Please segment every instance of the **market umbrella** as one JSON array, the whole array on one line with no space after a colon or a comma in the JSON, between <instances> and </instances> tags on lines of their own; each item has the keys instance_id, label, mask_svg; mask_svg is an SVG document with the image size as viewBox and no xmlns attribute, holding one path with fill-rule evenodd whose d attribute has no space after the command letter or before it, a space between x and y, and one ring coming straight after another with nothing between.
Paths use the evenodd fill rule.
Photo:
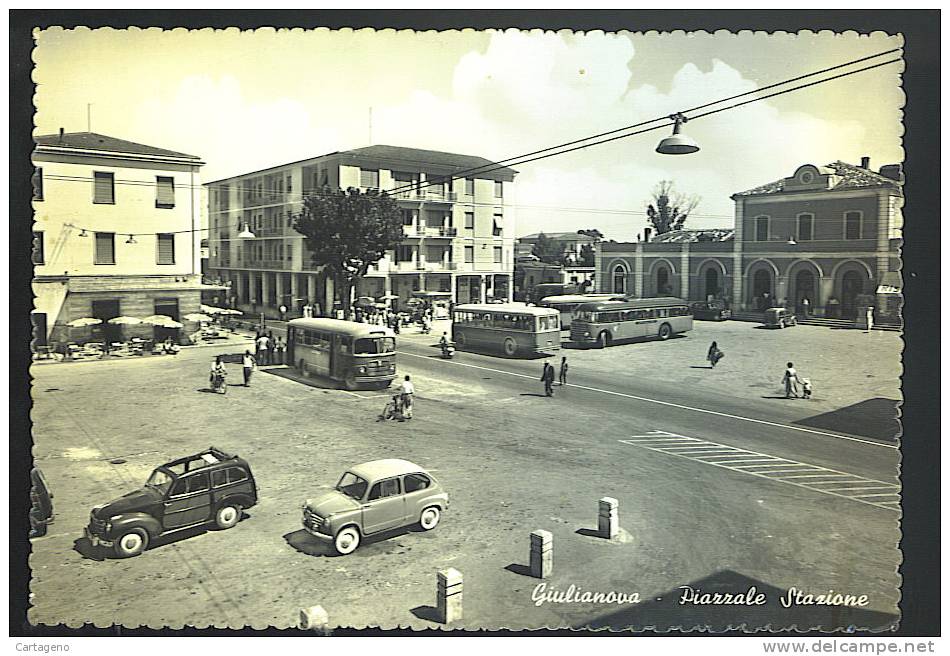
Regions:
<instances>
[{"instance_id":1,"label":"market umbrella","mask_svg":"<svg viewBox=\"0 0 950 656\"><path fill-rule=\"evenodd\" d=\"M220 314L227 313L227 310L220 308L203 304L200 304L200 311L209 315L214 314Z\"/></svg>"},{"instance_id":2,"label":"market umbrella","mask_svg":"<svg viewBox=\"0 0 950 656\"><path fill-rule=\"evenodd\" d=\"M152 315L143 319L142 318L142 323L149 324L157 326L166 327L168 322L175 322L170 316L164 315Z\"/></svg>"},{"instance_id":3,"label":"market umbrella","mask_svg":"<svg viewBox=\"0 0 950 656\"><path fill-rule=\"evenodd\" d=\"M73 328L86 327L101 324L102 320L97 318L83 317L84 318L79 318L69 322L66 325Z\"/></svg>"},{"instance_id":4,"label":"market umbrella","mask_svg":"<svg viewBox=\"0 0 950 656\"><path fill-rule=\"evenodd\" d=\"M164 322L156 325L165 328L182 328L183 324L170 318Z\"/></svg>"},{"instance_id":5,"label":"market umbrella","mask_svg":"<svg viewBox=\"0 0 950 656\"><path fill-rule=\"evenodd\" d=\"M214 319L212 317L206 314L200 313L191 313L183 316L184 320L195 322L210 322Z\"/></svg>"},{"instance_id":6,"label":"market umbrella","mask_svg":"<svg viewBox=\"0 0 950 656\"><path fill-rule=\"evenodd\" d=\"M399 298L399 295L388 294L380 297L379 298L380 301L389 300L394 300Z\"/></svg>"},{"instance_id":7,"label":"market umbrella","mask_svg":"<svg viewBox=\"0 0 950 656\"><path fill-rule=\"evenodd\" d=\"M108 324L119 325L137 325L142 323L142 320L138 318L126 316L120 316L108 320Z\"/></svg>"}]
</instances>

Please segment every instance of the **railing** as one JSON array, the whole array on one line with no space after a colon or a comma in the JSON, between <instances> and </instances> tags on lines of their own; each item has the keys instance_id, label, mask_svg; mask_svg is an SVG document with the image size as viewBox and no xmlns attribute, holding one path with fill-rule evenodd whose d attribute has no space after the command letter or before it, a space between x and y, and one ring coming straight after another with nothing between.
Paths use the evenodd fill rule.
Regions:
<instances>
[{"instance_id":1,"label":"railing","mask_svg":"<svg viewBox=\"0 0 950 656\"><path fill-rule=\"evenodd\" d=\"M395 192L391 192L394 197L399 200L426 201L452 203L457 201L457 192L438 192L425 189L421 190L407 190Z\"/></svg>"},{"instance_id":2,"label":"railing","mask_svg":"<svg viewBox=\"0 0 950 656\"><path fill-rule=\"evenodd\" d=\"M279 259L273 259L271 260L262 260L251 262L251 266L257 266L266 269L286 269L290 268L291 263L287 261Z\"/></svg>"}]
</instances>

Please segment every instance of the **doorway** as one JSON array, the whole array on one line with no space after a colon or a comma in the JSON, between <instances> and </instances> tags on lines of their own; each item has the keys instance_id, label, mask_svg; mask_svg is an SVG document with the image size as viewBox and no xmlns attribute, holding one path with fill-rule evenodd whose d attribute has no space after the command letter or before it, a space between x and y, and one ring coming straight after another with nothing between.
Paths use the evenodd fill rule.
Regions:
<instances>
[{"instance_id":1,"label":"doorway","mask_svg":"<svg viewBox=\"0 0 950 656\"><path fill-rule=\"evenodd\" d=\"M771 298L772 292L772 273L766 268L760 268L753 274L752 287L752 305L755 310L764 311L772 302Z\"/></svg>"},{"instance_id":2,"label":"doorway","mask_svg":"<svg viewBox=\"0 0 950 656\"><path fill-rule=\"evenodd\" d=\"M852 320L857 316L857 297L863 293L863 276L857 271L852 270L844 273L841 285L841 304L842 318Z\"/></svg>"},{"instance_id":3,"label":"doorway","mask_svg":"<svg viewBox=\"0 0 950 656\"><path fill-rule=\"evenodd\" d=\"M721 291L719 282L720 276L719 271L714 267L710 266L705 273L705 299L716 298L720 295Z\"/></svg>"},{"instance_id":4,"label":"doorway","mask_svg":"<svg viewBox=\"0 0 950 656\"><path fill-rule=\"evenodd\" d=\"M816 294L817 285L814 273L806 268L798 272L795 277L795 293L794 297L796 312L804 315L804 308L803 299L807 298L809 301L809 308L813 308L819 305L819 300Z\"/></svg>"},{"instance_id":5,"label":"doorway","mask_svg":"<svg viewBox=\"0 0 950 656\"><path fill-rule=\"evenodd\" d=\"M120 316L120 303L119 299L92 300L92 317L100 320L103 322L92 327L92 336L94 341L100 341L110 344L114 342L122 341L122 327L118 325L108 323L109 320Z\"/></svg>"},{"instance_id":6,"label":"doorway","mask_svg":"<svg viewBox=\"0 0 950 656\"><path fill-rule=\"evenodd\" d=\"M156 299L154 303L154 314L167 316L175 321L179 321L179 313L178 298L171 299ZM156 343L161 342L169 338L175 343L179 343L180 339L180 328L168 328L160 326L153 326L153 336Z\"/></svg>"}]
</instances>

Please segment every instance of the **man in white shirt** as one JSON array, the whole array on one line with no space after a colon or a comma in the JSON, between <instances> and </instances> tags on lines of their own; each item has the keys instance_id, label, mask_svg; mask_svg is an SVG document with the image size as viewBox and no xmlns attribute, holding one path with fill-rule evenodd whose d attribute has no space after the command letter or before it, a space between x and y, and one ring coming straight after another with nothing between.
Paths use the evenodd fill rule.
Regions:
<instances>
[{"instance_id":1,"label":"man in white shirt","mask_svg":"<svg viewBox=\"0 0 950 656\"><path fill-rule=\"evenodd\" d=\"M414 391L414 386L410 379L410 375L406 375L401 386L402 414L405 419L412 419L412 411Z\"/></svg>"}]
</instances>

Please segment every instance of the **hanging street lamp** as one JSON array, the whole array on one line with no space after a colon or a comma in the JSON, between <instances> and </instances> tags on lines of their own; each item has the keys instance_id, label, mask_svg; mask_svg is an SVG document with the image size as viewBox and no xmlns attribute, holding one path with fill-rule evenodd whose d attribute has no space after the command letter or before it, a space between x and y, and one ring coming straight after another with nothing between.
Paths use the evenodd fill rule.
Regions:
<instances>
[{"instance_id":1,"label":"hanging street lamp","mask_svg":"<svg viewBox=\"0 0 950 656\"><path fill-rule=\"evenodd\" d=\"M672 135L661 140L656 148L656 152L663 154L675 155L696 153L700 150L699 145L691 138L687 135L681 133L681 124L685 123L689 120L681 113L677 113L669 116L669 118L674 121L674 127Z\"/></svg>"}]
</instances>

